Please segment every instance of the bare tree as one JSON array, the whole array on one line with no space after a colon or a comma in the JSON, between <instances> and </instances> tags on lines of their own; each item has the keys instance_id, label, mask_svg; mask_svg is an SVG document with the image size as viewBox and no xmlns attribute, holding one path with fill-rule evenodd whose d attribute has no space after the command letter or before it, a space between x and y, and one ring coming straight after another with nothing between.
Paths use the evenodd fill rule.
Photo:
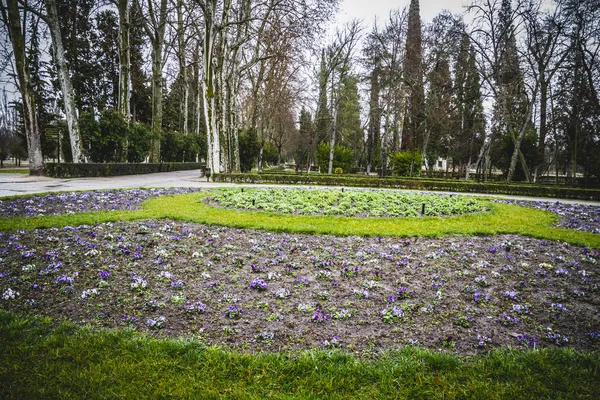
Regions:
<instances>
[{"instance_id":1,"label":"bare tree","mask_svg":"<svg viewBox=\"0 0 600 400\"><path fill-rule=\"evenodd\" d=\"M142 0L138 0L138 7L143 11L143 26L149 39L152 50L152 131L153 135L150 153L150 161L155 163L160 161L160 138L162 130L163 112L163 75L165 34L167 26L168 0L147 0L144 4Z\"/></svg>"},{"instance_id":2,"label":"bare tree","mask_svg":"<svg viewBox=\"0 0 600 400\"><path fill-rule=\"evenodd\" d=\"M23 115L25 134L27 141L28 149L29 169L31 175L43 175L44 171L44 166L41 148L40 133L37 117L36 105L26 58L25 41L21 12L18 5L18 0L3 0L0 4L0 13L3 22L8 28L9 36L12 46L17 78L17 83L21 96L23 108Z\"/></svg>"}]
</instances>

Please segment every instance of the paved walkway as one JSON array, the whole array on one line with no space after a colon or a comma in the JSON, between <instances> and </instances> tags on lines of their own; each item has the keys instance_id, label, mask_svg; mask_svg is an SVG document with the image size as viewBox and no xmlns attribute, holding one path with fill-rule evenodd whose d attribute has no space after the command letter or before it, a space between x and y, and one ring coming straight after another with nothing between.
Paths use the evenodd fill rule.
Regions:
<instances>
[{"instance_id":1,"label":"paved walkway","mask_svg":"<svg viewBox=\"0 0 600 400\"><path fill-rule=\"evenodd\" d=\"M51 192L132 188L149 187L186 187L205 188L228 187L264 187L273 185L219 183L207 182L205 178L201 178L198 170L149 174L108 177L84 178L76 178L68 179L30 176L25 174L0 174L0 197ZM577 200L572 200L501 195L496 195L492 197L518 200L547 201L558 202L570 204L576 203L600 206L600 202ZM491 194L451 193L454 194L491 197ZM288 187L295 187L292 185L282 185Z\"/></svg>"}]
</instances>

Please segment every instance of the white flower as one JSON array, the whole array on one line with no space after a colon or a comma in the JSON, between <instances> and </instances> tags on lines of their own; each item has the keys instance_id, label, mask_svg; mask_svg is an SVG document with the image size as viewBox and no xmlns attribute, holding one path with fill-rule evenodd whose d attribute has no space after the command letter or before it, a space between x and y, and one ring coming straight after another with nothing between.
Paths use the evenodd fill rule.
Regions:
<instances>
[{"instance_id":1,"label":"white flower","mask_svg":"<svg viewBox=\"0 0 600 400\"><path fill-rule=\"evenodd\" d=\"M20 295L20 293L11 289L12 288L8 288L1 297L5 300L9 300L14 299L18 296Z\"/></svg>"}]
</instances>

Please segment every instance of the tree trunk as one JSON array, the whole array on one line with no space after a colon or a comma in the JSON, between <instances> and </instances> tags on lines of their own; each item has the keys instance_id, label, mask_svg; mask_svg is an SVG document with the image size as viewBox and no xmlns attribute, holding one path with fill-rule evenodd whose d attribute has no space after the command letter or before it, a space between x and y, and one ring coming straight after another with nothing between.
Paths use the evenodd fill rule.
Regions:
<instances>
[{"instance_id":1,"label":"tree trunk","mask_svg":"<svg viewBox=\"0 0 600 400\"><path fill-rule=\"evenodd\" d=\"M535 104L539 81L537 81L534 88L533 93L531 100L528 105L526 114L525 115L525 119L519 133L519 135L516 141L514 141L514 149L510 164L509 169L507 176L507 183L510 184L514 175L515 169L516 169L517 157L521 157L520 158L522 166L528 183L530 181L529 172L526 164L525 159L520 149L521 144L526 130L528 126L530 121L534 103ZM510 131L511 135L512 137L512 131ZM508 130L511 130L510 126Z\"/></svg>"},{"instance_id":2,"label":"tree trunk","mask_svg":"<svg viewBox=\"0 0 600 400\"><path fill-rule=\"evenodd\" d=\"M24 127L28 148L28 154L30 175L44 175L44 166L41 148L40 133L37 117L35 100L26 57L25 40L21 24L21 18L18 6L18 0L7 0L6 7L2 6L2 19L7 26L13 50L19 90L22 98Z\"/></svg>"},{"instance_id":3,"label":"tree trunk","mask_svg":"<svg viewBox=\"0 0 600 400\"><path fill-rule=\"evenodd\" d=\"M332 123L332 128L330 142L329 162L328 165L328 174L332 174L333 170L333 166L335 146L336 142L337 120L337 108L334 104L332 119L333 125Z\"/></svg>"},{"instance_id":4,"label":"tree trunk","mask_svg":"<svg viewBox=\"0 0 600 400\"><path fill-rule=\"evenodd\" d=\"M183 0L178 0L177 5L177 26L178 54L180 73L183 89L182 100L180 103L180 111L182 120L182 124L181 128L184 135L188 135L188 118L189 96L189 82L185 57L185 31L183 15Z\"/></svg>"},{"instance_id":5,"label":"tree trunk","mask_svg":"<svg viewBox=\"0 0 600 400\"><path fill-rule=\"evenodd\" d=\"M47 22L50 29L52 40L52 49L57 69L59 82L63 96L64 108L70 140L73 163L77 163L86 162L82 150L82 145L80 131L77 118L74 97L74 92L68 69L66 62L59 21L56 0L45 0L47 11Z\"/></svg>"},{"instance_id":6,"label":"tree trunk","mask_svg":"<svg viewBox=\"0 0 600 400\"><path fill-rule=\"evenodd\" d=\"M154 28L154 32L151 36L152 46L152 140L150 154L150 163L156 163L160 162L160 146L162 131L163 107L163 78L162 74L163 56L163 47L166 28L167 12L167 0L161 0L157 24Z\"/></svg>"},{"instance_id":7,"label":"tree trunk","mask_svg":"<svg viewBox=\"0 0 600 400\"><path fill-rule=\"evenodd\" d=\"M547 131L547 116L548 94L548 82L546 82L543 73L540 78L541 82L540 91L540 124L539 131L538 154L539 160L537 163L534 174L534 181L537 181L538 176L540 168L544 165L545 159L545 142Z\"/></svg>"},{"instance_id":8,"label":"tree trunk","mask_svg":"<svg viewBox=\"0 0 600 400\"><path fill-rule=\"evenodd\" d=\"M217 38L217 30L214 20L217 4L216 0L210 0L206 2L204 11L205 29L204 35L202 56L204 77L203 78L203 91L204 95L203 102L206 128L207 142L207 167L211 169L214 173L220 173L220 150L219 135L217 130L216 113L216 101L215 96L216 92L215 83L215 73L213 60L215 47L215 41Z\"/></svg>"},{"instance_id":9,"label":"tree trunk","mask_svg":"<svg viewBox=\"0 0 600 400\"><path fill-rule=\"evenodd\" d=\"M126 122L130 122L131 85L131 59L130 36L130 4L129 0L118 0L119 26L119 76L118 109L119 112Z\"/></svg>"},{"instance_id":10,"label":"tree trunk","mask_svg":"<svg viewBox=\"0 0 600 400\"><path fill-rule=\"evenodd\" d=\"M162 41L157 41L153 44L152 57L152 122L151 126L152 132L152 142L150 152L150 163L156 163L160 162L160 145L162 130L162 116L163 112L162 107L163 98L162 87Z\"/></svg>"}]
</instances>

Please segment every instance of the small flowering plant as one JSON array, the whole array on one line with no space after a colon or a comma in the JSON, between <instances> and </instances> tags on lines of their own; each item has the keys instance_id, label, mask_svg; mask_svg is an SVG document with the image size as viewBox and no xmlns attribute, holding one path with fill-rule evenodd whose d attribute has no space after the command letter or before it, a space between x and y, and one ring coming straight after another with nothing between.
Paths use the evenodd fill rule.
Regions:
<instances>
[{"instance_id":1,"label":"small flowering plant","mask_svg":"<svg viewBox=\"0 0 600 400\"><path fill-rule=\"evenodd\" d=\"M268 270L267 266L259 266L255 264L252 264L251 267L251 271L254 273L258 273L265 272Z\"/></svg>"},{"instance_id":2,"label":"small flowering plant","mask_svg":"<svg viewBox=\"0 0 600 400\"><path fill-rule=\"evenodd\" d=\"M296 281L296 284L300 287L304 287L308 286L309 282L308 278L298 277Z\"/></svg>"},{"instance_id":3,"label":"small flowering plant","mask_svg":"<svg viewBox=\"0 0 600 400\"><path fill-rule=\"evenodd\" d=\"M486 336L477 334L478 347L480 348L484 348L491 344L492 344L492 339Z\"/></svg>"},{"instance_id":4,"label":"small flowering plant","mask_svg":"<svg viewBox=\"0 0 600 400\"><path fill-rule=\"evenodd\" d=\"M473 298L474 302L480 304L480 303L484 303L490 301L490 296L484 292L478 290L473 294Z\"/></svg>"},{"instance_id":5,"label":"small flowering plant","mask_svg":"<svg viewBox=\"0 0 600 400\"><path fill-rule=\"evenodd\" d=\"M144 303L143 309L149 311L155 311L161 308L165 308L165 303L162 302L158 302L156 299L152 299Z\"/></svg>"},{"instance_id":6,"label":"small flowering plant","mask_svg":"<svg viewBox=\"0 0 600 400\"><path fill-rule=\"evenodd\" d=\"M96 296L100 293L99 292L97 289L93 288L91 289L87 289L82 292L81 298L84 299L91 298Z\"/></svg>"},{"instance_id":7,"label":"small flowering plant","mask_svg":"<svg viewBox=\"0 0 600 400\"><path fill-rule=\"evenodd\" d=\"M528 348L535 349L536 346L540 343L538 339L534 337L530 336L526 334L522 334L517 336L517 339L518 343Z\"/></svg>"},{"instance_id":8,"label":"small flowering plant","mask_svg":"<svg viewBox=\"0 0 600 400\"><path fill-rule=\"evenodd\" d=\"M255 337L257 341L266 344L272 344L275 337L275 333L268 331L263 331Z\"/></svg>"},{"instance_id":9,"label":"small flowering plant","mask_svg":"<svg viewBox=\"0 0 600 400\"><path fill-rule=\"evenodd\" d=\"M483 287L487 287L491 284L487 283L486 276L478 276L476 277L475 277L474 281L477 286Z\"/></svg>"},{"instance_id":10,"label":"small flowering plant","mask_svg":"<svg viewBox=\"0 0 600 400\"><path fill-rule=\"evenodd\" d=\"M498 318L498 322L505 326L513 326L519 323L520 320L516 317L513 316L509 314L504 313Z\"/></svg>"},{"instance_id":11,"label":"small flowering plant","mask_svg":"<svg viewBox=\"0 0 600 400\"><path fill-rule=\"evenodd\" d=\"M302 303L298 304L297 309L298 311L303 312L312 312L316 310L316 306L315 303L310 302L308 303Z\"/></svg>"},{"instance_id":12,"label":"small flowering plant","mask_svg":"<svg viewBox=\"0 0 600 400\"><path fill-rule=\"evenodd\" d=\"M156 277L160 280L167 282L172 280L173 276L171 272L169 271L164 270L160 272L160 274Z\"/></svg>"},{"instance_id":13,"label":"small flowering plant","mask_svg":"<svg viewBox=\"0 0 600 400\"><path fill-rule=\"evenodd\" d=\"M291 294L289 290L284 288L281 288L276 290L275 295L276 298L286 298L290 296Z\"/></svg>"},{"instance_id":14,"label":"small flowering plant","mask_svg":"<svg viewBox=\"0 0 600 400\"><path fill-rule=\"evenodd\" d=\"M330 340L325 340L323 343L323 347L326 348L336 348L341 346L341 342L339 338L336 336L332 336L334 337Z\"/></svg>"},{"instance_id":15,"label":"small flowering plant","mask_svg":"<svg viewBox=\"0 0 600 400\"><path fill-rule=\"evenodd\" d=\"M179 290L183 290L183 289L185 285L183 281L179 280L175 280L171 282L171 287L174 289Z\"/></svg>"},{"instance_id":16,"label":"small flowering plant","mask_svg":"<svg viewBox=\"0 0 600 400\"><path fill-rule=\"evenodd\" d=\"M332 273L329 271L325 270L321 270L317 272L317 278L323 280L330 280L332 277Z\"/></svg>"},{"instance_id":17,"label":"small flowering plant","mask_svg":"<svg viewBox=\"0 0 600 400\"><path fill-rule=\"evenodd\" d=\"M569 274L568 270L565 269L561 267L558 267L555 271L555 275L560 276L565 276Z\"/></svg>"},{"instance_id":18,"label":"small flowering plant","mask_svg":"<svg viewBox=\"0 0 600 400\"><path fill-rule=\"evenodd\" d=\"M341 309L333 314L333 318L339 320L346 320L351 318L352 314L350 310L346 309Z\"/></svg>"},{"instance_id":19,"label":"small flowering plant","mask_svg":"<svg viewBox=\"0 0 600 400\"><path fill-rule=\"evenodd\" d=\"M357 266L353 267L349 266L345 266L340 270L341 276L348 278L352 278L358 275L361 268Z\"/></svg>"},{"instance_id":20,"label":"small flowering plant","mask_svg":"<svg viewBox=\"0 0 600 400\"><path fill-rule=\"evenodd\" d=\"M242 308L236 305L230 305L226 312L226 316L231 319L237 319L241 317L243 312Z\"/></svg>"},{"instance_id":21,"label":"small flowering plant","mask_svg":"<svg viewBox=\"0 0 600 400\"><path fill-rule=\"evenodd\" d=\"M188 301L185 305L184 308L185 312L191 314L197 313L202 314L207 312L207 307L204 303L200 302L196 302L192 303Z\"/></svg>"},{"instance_id":22,"label":"small flowering plant","mask_svg":"<svg viewBox=\"0 0 600 400\"><path fill-rule=\"evenodd\" d=\"M316 296L319 300L323 300L324 301L328 300L330 296L329 292L325 291L321 291L317 293Z\"/></svg>"},{"instance_id":23,"label":"small flowering plant","mask_svg":"<svg viewBox=\"0 0 600 400\"><path fill-rule=\"evenodd\" d=\"M381 312L381 317L383 322L386 323L391 324L397 321L402 319L404 316L404 312L401 307L397 306L398 305L394 305L392 306L388 306L383 310Z\"/></svg>"},{"instance_id":24,"label":"small flowering plant","mask_svg":"<svg viewBox=\"0 0 600 400\"><path fill-rule=\"evenodd\" d=\"M9 300L13 300L20 295L20 293L14 290L9 287L3 294L2 297L2 299L7 301Z\"/></svg>"},{"instance_id":25,"label":"small flowering plant","mask_svg":"<svg viewBox=\"0 0 600 400\"><path fill-rule=\"evenodd\" d=\"M74 278L70 276L66 275L62 275L58 277L57 277L55 281L56 284L62 287L65 286L71 286L74 282Z\"/></svg>"},{"instance_id":26,"label":"small flowering plant","mask_svg":"<svg viewBox=\"0 0 600 400\"><path fill-rule=\"evenodd\" d=\"M569 311L568 310L563 304L559 303L552 303L550 307L550 311L552 315L556 318L558 318L562 315L567 313Z\"/></svg>"},{"instance_id":27,"label":"small flowering plant","mask_svg":"<svg viewBox=\"0 0 600 400\"><path fill-rule=\"evenodd\" d=\"M504 293L504 297L509 299L512 300L516 300L519 294L518 292L514 291L505 291Z\"/></svg>"},{"instance_id":28,"label":"small flowering plant","mask_svg":"<svg viewBox=\"0 0 600 400\"><path fill-rule=\"evenodd\" d=\"M353 292L354 296L358 298L362 298L365 299L369 298L369 291L365 288L362 288L358 289L354 289Z\"/></svg>"},{"instance_id":29,"label":"small flowering plant","mask_svg":"<svg viewBox=\"0 0 600 400\"><path fill-rule=\"evenodd\" d=\"M259 278L254 278L256 279L253 279L249 286L251 289L260 290L266 290L267 286L267 284L263 279Z\"/></svg>"},{"instance_id":30,"label":"small flowering plant","mask_svg":"<svg viewBox=\"0 0 600 400\"><path fill-rule=\"evenodd\" d=\"M132 282L130 286L133 291L142 291L146 289L148 285L146 280L145 277L141 277L136 274L133 274L132 278Z\"/></svg>"},{"instance_id":31,"label":"small flowering plant","mask_svg":"<svg viewBox=\"0 0 600 400\"><path fill-rule=\"evenodd\" d=\"M311 322L316 323L321 323L325 322L328 318L328 314L327 316L322 310L318 309L317 309L311 319Z\"/></svg>"},{"instance_id":32,"label":"small flowering plant","mask_svg":"<svg viewBox=\"0 0 600 400\"><path fill-rule=\"evenodd\" d=\"M175 303L176 304L183 304L185 303L187 298L186 297L184 294L180 293L179 294L175 294L170 297L171 302Z\"/></svg>"},{"instance_id":33,"label":"small flowering plant","mask_svg":"<svg viewBox=\"0 0 600 400\"><path fill-rule=\"evenodd\" d=\"M123 315L122 320L123 323L129 326L130 326L134 325L137 321L137 318L134 316Z\"/></svg>"},{"instance_id":34,"label":"small flowering plant","mask_svg":"<svg viewBox=\"0 0 600 400\"><path fill-rule=\"evenodd\" d=\"M560 346L569 342L567 337L558 333L554 332L551 328L548 328L545 339L556 344Z\"/></svg>"},{"instance_id":35,"label":"small flowering plant","mask_svg":"<svg viewBox=\"0 0 600 400\"><path fill-rule=\"evenodd\" d=\"M415 295L414 291L411 291L409 288L405 287L400 287L398 291L398 294L397 298L400 299L409 299L414 297Z\"/></svg>"},{"instance_id":36,"label":"small flowering plant","mask_svg":"<svg viewBox=\"0 0 600 400\"><path fill-rule=\"evenodd\" d=\"M166 318L164 316L160 316L156 319L148 319L146 322L147 326L151 329L159 329L163 328L166 322Z\"/></svg>"},{"instance_id":37,"label":"small flowering plant","mask_svg":"<svg viewBox=\"0 0 600 400\"><path fill-rule=\"evenodd\" d=\"M530 310L528 305L516 304L514 304L513 303L511 312L520 315L525 315L529 314Z\"/></svg>"},{"instance_id":38,"label":"small flowering plant","mask_svg":"<svg viewBox=\"0 0 600 400\"><path fill-rule=\"evenodd\" d=\"M461 315L455 319L455 324L459 326L467 328L471 327L475 319L472 315Z\"/></svg>"}]
</instances>

